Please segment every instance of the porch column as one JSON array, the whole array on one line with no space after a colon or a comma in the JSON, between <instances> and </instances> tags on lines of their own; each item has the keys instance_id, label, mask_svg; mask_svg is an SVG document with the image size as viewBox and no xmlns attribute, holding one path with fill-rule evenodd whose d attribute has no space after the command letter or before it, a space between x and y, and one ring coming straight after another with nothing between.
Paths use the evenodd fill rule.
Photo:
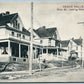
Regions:
<instances>
[{"instance_id":1,"label":"porch column","mask_svg":"<svg viewBox=\"0 0 84 84\"><path fill-rule=\"evenodd\" d=\"M41 48L42 50L42 56L43 54L43 48Z\"/></svg>"},{"instance_id":2,"label":"porch column","mask_svg":"<svg viewBox=\"0 0 84 84\"><path fill-rule=\"evenodd\" d=\"M58 48L57 46L57 56L57 58L59 54L58 53L59 53Z\"/></svg>"},{"instance_id":3,"label":"porch column","mask_svg":"<svg viewBox=\"0 0 84 84\"><path fill-rule=\"evenodd\" d=\"M10 43L10 39L8 42L8 55L11 56L11 52Z\"/></svg>"},{"instance_id":4,"label":"porch column","mask_svg":"<svg viewBox=\"0 0 84 84\"><path fill-rule=\"evenodd\" d=\"M48 55L48 48L46 48L46 52Z\"/></svg>"},{"instance_id":5,"label":"porch column","mask_svg":"<svg viewBox=\"0 0 84 84\"><path fill-rule=\"evenodd\" d=\"M84 65L83 66L83 61L82 50L82 44L81 46L81 55L82 67L81 65L82 69Z\"/></svg>"},{"instance_id":6,"label":"porch column","mask_svg":"<svg viewBox=\"0 0 84 84\"><path fill-rule=\"evenodd\" d=\"M35 46L35 60L36 58L36 52L37 48Z\"/></svg>"},{"instance_id":7,"label":"porch column","mask_svg":"<svg viewBox=\"0 0 84 84\"><path fill-rule=\"evenodd\" d=\"M19 44L19 58L21 58L21 44Z\"/></svg>"},{"instance_id":8,"label":"porch column","mask_svg":"<svg viewBox=\"0 0 84 84\"><path fill-rule=\"evenodd\" d=\"M30 54L29 51L30 53L29 49L29 45L28 47L28 58Z\"/></svg>"},{"instance_id":9,"label":"porch column","mask_svg":"<svg viewBox=\"0 0 84 84\"><path fill-rule=\"evenodd\" d=\"M40 52L39 59L39 66L41 72L41 62L42 52L42 48L40 48Z\"/></svg>"},{"instance_id":10,"label":"porch column","mask_svg":"<svg viewBox=\"0 0 84 84\"><path fill-rule=\"evenodd\" d=\"M63 58L64 60L63 52L61 52L62 60L62 69L63 67Z\"/></svg>"}]
</instances>

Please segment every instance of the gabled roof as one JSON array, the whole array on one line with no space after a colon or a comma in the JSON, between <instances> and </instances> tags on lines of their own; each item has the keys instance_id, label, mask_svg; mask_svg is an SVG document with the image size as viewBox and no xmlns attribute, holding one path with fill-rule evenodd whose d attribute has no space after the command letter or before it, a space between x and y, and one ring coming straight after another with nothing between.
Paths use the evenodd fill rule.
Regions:
<instances>
[{"instance_id":1,"label":"gabled roof","mask_svg":"<svg viewBox=\"0 0 84 84\"><path fill-rule=\"evenodd\" d=\"M63 40L65 41L61 41L62 47L67 47L70 41L71 40ZM78 39L72 39L72 41L73 41L78 45L82 45L82 39L80 38Z\"/></svg>"},{"instance_id":2,"label":"gabled roof","mask_svg":"<svg viewBox=\"0 0 84 84\"><path fill-rule=\"evenodd\" d=\"M82 45L82 39L80 38L78 39L71 39L78 45Z\"/></svg>"},{"instance_id":3,"label":"gabled roof","mask_svg":"<svg viewBox=\"0 0 84 84\"><path fill-rule=\"evenodd\" d=\"M41 27L36 30L33 31L38 35L38 36L42 38L43 37L52 37L54 33L57 29L55 28L47 28L47 30L44 26L42 27Z\"/></svg>"},{"instance_id":4,"label":"gabled roof","mask_svg":"<svg viewBox=\"0 0 84 84\"><path fill-rule=\"evenodd\" d=\"M49 28L45 30L48 31L49 35L49 36L53 36L54 32L58 29L54 27L55 28Z\"/></svg>"},{"instance_id":5,"label":"gabled roof","mask_svg":"<svg viewBox=\"0 0 84 84\"><path fill-rule=\"evenodd\" d=\"M71 40L63 40L65 41L61 41L62 48L63 47L67 47L70 41Z\"/></svg>"},{"instance_id":6,"label":"gabled roof","mask_svg":"<svg viewBox=\"0 0 84 84\"><path fill-rule=\"evenodd\" d=\"M28 30L23 27L22 31L28 35L29 36L30 36L30 32Z\"/></svg>"},{"instance_id":7,"label":"gabled roof","mask_svg":"<svg viewBox=\"0 0 84 84\"><path fill-rule=\"evenodd\" d=\"M27 35L30 36L30 32L26 29L25 29L23 26L22 31L17 30L8 26L7 23L10 23L18 17L18 13L9 14L1 13L0 16L0 26L1 26L5 25L7 29L19 32Z\"/></svg>"},{"instance_id":8,"label":"gabled roof","mask_svg":"<svg viewBox=\"0 0 84 84\"><path fill-rule=\"evenodd\" d=\"M15 14L3 15L0 14L0 26L3 25L7 24L5 23L10 23L10 22L12 19L17 17L18 15L18 13L13 13Z\"/></svg>"}]
</instances>

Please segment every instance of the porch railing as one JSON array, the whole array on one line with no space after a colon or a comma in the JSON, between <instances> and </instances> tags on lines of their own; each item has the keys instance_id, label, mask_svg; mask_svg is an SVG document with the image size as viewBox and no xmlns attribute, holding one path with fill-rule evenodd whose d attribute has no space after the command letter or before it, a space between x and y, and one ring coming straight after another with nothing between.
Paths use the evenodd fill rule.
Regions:
<instances>
[{"instance_id":1,"label":"porch railing","mask_svg":"<svg viewBox=\"0 0 84 84\"><path fill-rule=\"evenodd\" d=\"M21 63L28 63L28 58L24 58L14 57L10 57L10 62L14 62Z\"/></svg>"}]
</instances>

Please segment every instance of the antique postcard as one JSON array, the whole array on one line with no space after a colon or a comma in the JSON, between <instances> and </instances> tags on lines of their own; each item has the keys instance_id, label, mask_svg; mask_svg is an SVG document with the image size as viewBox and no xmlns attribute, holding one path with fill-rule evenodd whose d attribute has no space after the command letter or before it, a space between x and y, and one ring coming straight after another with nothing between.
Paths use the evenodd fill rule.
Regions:
<instances>
[{"instance_id":1,"label":"antique postcard","mask_svg":"<svg viewBox=\"0 0 84 84\"><path fill-rule=\"evenodd\" d=\"M34 2L25 1L21 2L0 2L0 82L84 82L84 2L69 2L71 1L65 2L38 2Z\"/></svg>"}]
</instances>

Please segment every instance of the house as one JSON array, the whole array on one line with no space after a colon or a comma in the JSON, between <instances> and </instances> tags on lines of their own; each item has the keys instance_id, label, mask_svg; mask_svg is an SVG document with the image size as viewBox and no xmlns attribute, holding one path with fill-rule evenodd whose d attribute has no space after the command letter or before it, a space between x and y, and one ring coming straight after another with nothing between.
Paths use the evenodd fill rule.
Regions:
<instances>
[{"instance_id":1,"label":"house","mask_svg":"<svg viewBox=\"0 0 84 84\"><path fill-rule=\"evenodd\" d=\"M57 29L58 28L53 27L55 28L47 28L44 26L42 27L41 27L36 30L34 28L34 31L38 37L33 39L35 39L35 41L37 41L44 46L56 46L56 40L60 41L60 37L58 32Z\"/></svg>"},{"instance_id":2,"label":"house","mask_svg":"<svg viewBox=\"0 0 84 84\"><path fill-rule=\"evenodd\" d=\"M31 43L30 39L31 39L30 37L31 33L25 28L21 19L18 13L9 14L11 13L8 11L5 13L0 13L0 62L15 62L28 63L30 54L30 43ZM82 49L82 38L76 39L73 38L70 40L61 41L61 39L59 35L59 33L56 27L48 28L47 29L44 25L43 27L41 27L35 30L34 28L33 31L33 59L32 57L33 61L36 59L37 59L41 56L42 59L46 59L50 60L55 59L62 56L60 55L63 55L68 58L70 56L70 52L73 51L77 52L79 57L81 57L82 51L81 53Z\"/></svg>"},{"instance_id":3,"label":"house","mask_svg":"<svg viewBox=\"0 0 84 84\"><path fill-rule=\"evenodd\" d=\"M68 58L70 56L70 52L76 52L78 57L81 58L82 50L82 45L83 41L81 37L77 39L71 38L73 39L61 41L61 47L67 50L67 51L63 53L66 58Z\"/></svg>"},{"instance_id":4,"label":"house","mask_svg":"<svg viewBox=\"0 0 84 84\"><path fill-rule=\"evenodd\" d=\"M18 14L18 13L9 14L11 13L8 11L5 13L1 13L0 16L0 62L17 62L28 63L28 59L30 52L30 32L26 29L25 29L21 19L19 15ZM37 56L38 58L40 43L38 46L38 43L33 43L33 47L34 45L33 49L37 49Z\"/></svg>"},{"instance_id":5,"label":"house","mask_svg":"<svg viewBox=\"0 0 84 84\"><path fill-rule=\"evenodd\" d=\"M55 27L51 28L47 28L44 26L42 27L41 27L35 30L34 28L33 32L34 30L34 37L35 35L34 39L35 41L40 43L40 45L41 43L43 47L42 52L42 54L43 58L48 59L50 59L50 61L53 57L54 55L56 57L61 54L59 53L62 51L64 51L64 49L61 49L60 46L60 39L61 41L57 28Z\"/></svg>"}]
</instances>

